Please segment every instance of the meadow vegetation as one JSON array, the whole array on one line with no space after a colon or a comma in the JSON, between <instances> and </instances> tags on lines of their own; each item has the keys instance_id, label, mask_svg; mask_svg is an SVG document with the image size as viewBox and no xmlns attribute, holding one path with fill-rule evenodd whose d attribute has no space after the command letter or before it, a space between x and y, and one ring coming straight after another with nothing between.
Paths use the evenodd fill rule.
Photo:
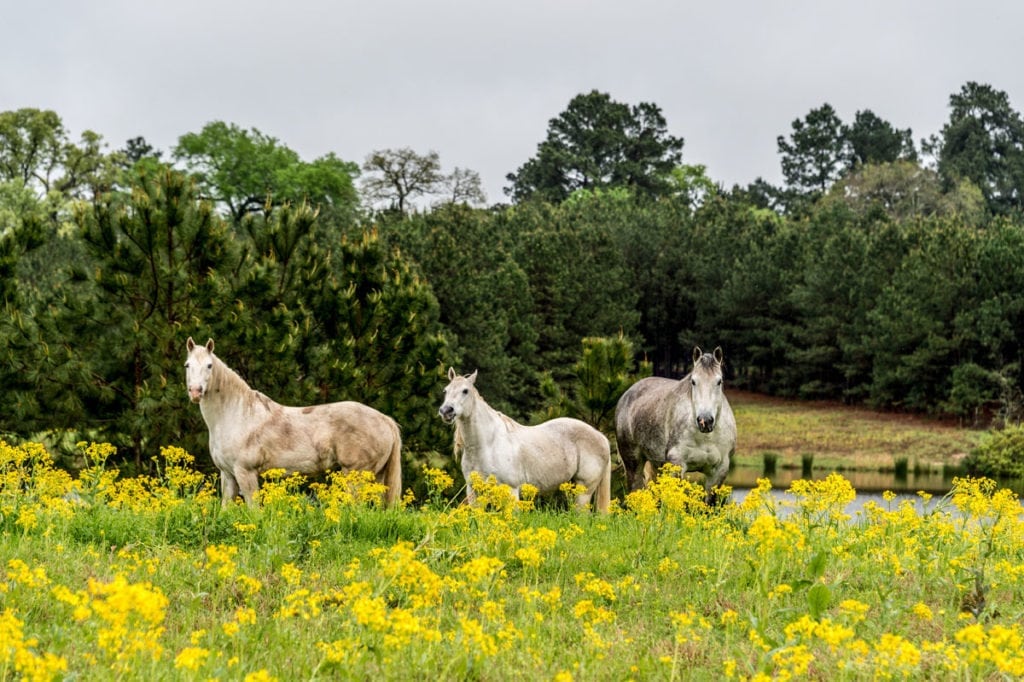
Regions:
<instances>
[{"instance_id":1,"label":"meadow vegetation","mask_svg":"<svg viewBox=\"0 0 1024 682\"><path fill-rule=\"evenodd\" d=\"M777 467L800 468L802 456L813 454L815 468L830 470L892 471L899 459L924 469L958 466L983 438L985 432L980 429L965 428L949 420L941 420L917 414L887 412L851 407L834 402L785 400L748 392L728 391L729 399L741 428L741 440L737 445L736 465L762 467L764 452L777 453Z\"/></svg>"},{"instance_id":2,"label":"meadow vegetation","mask_svg":"<svg viewBox=\"0 0 1024 682\"><path fill-rule=\"evenodd\" d=\"M618 499L611 514L585 514L533 499L514 501L504 486L477 480L478 506L459 505L455 481L441 469L423 468L428 493L420 500L407 493L400 508L382 508L380 487L364 473L340 474L313 484L273 471L262 480L260 507L220 506L213 479L195 469L191 455L176 446L161 449L152 477L121 478L108 444L80 444L88 466L75 477L55 467L45 447L0 445L0 679L230 680L365 679L714 680L1004 679L1024 676L1024 530L1018 498L987 479L958 478L949 496L906 502L869 503L853 517L844 513L855 492L841 475L793 483L791 503L774 497L766 479L740 502L709 510L701 487L664 473L648 488Z\"/></svg>"}]
</instances>

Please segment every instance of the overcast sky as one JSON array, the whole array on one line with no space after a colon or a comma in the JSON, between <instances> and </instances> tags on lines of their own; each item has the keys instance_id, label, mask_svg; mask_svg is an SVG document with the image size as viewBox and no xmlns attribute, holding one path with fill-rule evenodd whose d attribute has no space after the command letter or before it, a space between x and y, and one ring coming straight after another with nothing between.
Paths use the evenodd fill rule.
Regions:
<instances>
[{"instance_id":1,"label":"overcast sky","mask_svg":"<svg viewBox=\"0 0 1024 682\"><path fill-rule=\"evenodd\" d=\"M484 0L338 0L244 1L48 0L6 3L0 16L0 112L26 107L55 110L75 140L86 128L101 134L113 150L139 135L167 153L180 136L217 119L273 136L308 160L329 152L359 164L375 149L409 147L418 152L438 151L445 172L457 166L479 172L490 202L507 201L505 176L533 156L549 125L575 95L596 89L625 104L654 103L662 109L670 134L684 138L683 162L706 165L711 178L727 187L757 179L781 182L776 136L790 134L792 121L828 101L846 123L865 108L899 128L911 128L915 142L940 131L949 116L948 97L972 79L1006 92L1014 109L1024 109L1024 3L1019 0L930 1L714 0L517 0L509 3Z\"/></svg>"}]
</instances>

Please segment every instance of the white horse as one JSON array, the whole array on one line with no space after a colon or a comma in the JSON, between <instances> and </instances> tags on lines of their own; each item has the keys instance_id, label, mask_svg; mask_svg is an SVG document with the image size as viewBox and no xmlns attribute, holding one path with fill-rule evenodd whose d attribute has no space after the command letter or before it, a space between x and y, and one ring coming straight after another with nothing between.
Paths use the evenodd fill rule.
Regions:
<instances>
[{"instance_id":1,"label":"white horse","mask_svg":"<svg viewBox=\"0 0 1024 682\"><path fill-rule=\"evenodd\" d=\"M190 400L198 404L209 431L210 454L221 475L222 502L225 506L240 494L249 505L254 504L260 473L277 468L310 476L334 469L374 471L378 482L387 486L385 501L392 505L401 494L401 438L398 425L393 419L361 403L349 401L302 407L283 406L250 387L240 376L213 354L214 344L212 338L203 346L197 346L190 336L187 341L186 381Z\"/></svg>"},{"instance_id":2,"label":"white horse","mask_svg":"<svg viewBox=\"0 0 1024 682\"><path fill-rule=\"evenodd\" d=\"M681 467L681 474L690 471L704 472L709 505L714 502L713 488L721 484L728 472L730 460L736 448L737 428L733 413L724 393L722 369L723 353L719 346L712 355L695 346L693 353L694 369L680 381L657 377L648 377L637 382L622 395L616 407L616 441L631 489L643 488L651 474L651 464L669 463Z\"/></svg>"},{"instance_id":3,"label":"white horse","mask_svg":"<svg viewBox=\"0 0 1024 682\"><path fill-rule=\"evenodd\" d=\"M557 490L562 483L570 482L584 486L586 491L576 496L577 507L587 508L593 498L598 511L607 511L610 503L610 484L611 470L609 441L600 431L579 420L568 418L553 419L534 426L522 425L487 404L475 387L476 371L467 376L458 376L452 367L448 373L449 380L439 414L446 423L455 423L456 454L462 450L462 471L467 484L466 497L471 505L476 499L471 483L471 473L476 472L485 477L493 475L498 482L510 486L518 500L522 484L530 484L543 493Z\"/></svg>"}]
</instances>

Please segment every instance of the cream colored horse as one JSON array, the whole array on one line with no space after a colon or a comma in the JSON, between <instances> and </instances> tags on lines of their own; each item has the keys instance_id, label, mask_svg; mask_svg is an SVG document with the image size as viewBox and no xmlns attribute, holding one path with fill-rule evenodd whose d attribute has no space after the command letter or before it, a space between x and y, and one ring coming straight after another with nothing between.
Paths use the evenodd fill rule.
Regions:
<instances>
[{"instance_id":1,"label":"cream colored horse","mask_svg":"<svg viewBox=\"0 0 1024 682\"><path fill-rule=\"evenodd\" d=\"M616 441L631 489L642 488L651 476L651 465L669 463L681 467L683 473L690 471L704 472L709 504L714 502L713 488L721 484L728 472L730 460L736 448L737 428L733 413L723 391L722 350L717 347L713 353L704 353L696 346L693 352L694 369L680 381L657 377L648 377L637 382L621 396L616 409Z\"/></svg>"},{"instance_id":2,"label":"cream colored horse","mask_svg":"<svg viewBox=\"0 0 1024 682\"><path fill-rule=\"evenodd\" d=\"M222 501L225 506L240 494L249 505L254 504L260 473L277 468L310 476L337 469L373 471L378 482L387 486L385 501L392 505L401 495L401 438L398 425L393 419L361 403L349 401L302 407L283 406L252 388L213 353L214 343L211 338L204 346L197 345L190 336L187 341L186 381L190 400L198 404L209 431L210 454L221 475Z\"/></svg>"},{"instance_id":3,"label":"cream colored horse","mask_svg":"<svg viewBox=\"0 0 1024 682\"><path fill-rule=\"evenodd\" d=\"M480 395L475 386L477 371L467 376L458 376L452 367L448 373L449 382L439 414L446 423L455 423L456 451L461 449L463 474L467 483L466 496L471 505L476 499L471 483L471 473L476 472L485 477L493 475L498 482L510 486L518 500L522 484L530 484L543 493L557 490L562 483L570 482L584 486L586 491L576 496L577 507L587 508L593 497L596 509L605 513L610 506L610 442L600 431L579 420L568 418L553 419L534 426L525 426L489 406Z\"/></svg>"}]
</instances>

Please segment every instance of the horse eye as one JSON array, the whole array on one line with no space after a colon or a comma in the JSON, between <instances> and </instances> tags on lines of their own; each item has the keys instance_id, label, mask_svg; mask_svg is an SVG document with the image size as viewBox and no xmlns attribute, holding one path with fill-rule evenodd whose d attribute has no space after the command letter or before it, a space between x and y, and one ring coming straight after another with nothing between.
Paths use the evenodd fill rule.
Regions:
<instances>
[{"instance_id":1,"label":"horse eye","mask_svg":"<svg viewBox=\"0 0 1024 682\"><path fill-rule=\"evenodd\" d=\"M717 385L721 386L723 382L723 381L720 377L717 382Z\"/></svg>"},{"instance_id":2,"label":"horse eye","mask_svg":"<svg viewBox=\"0 0 1024 682\"><path fill-rule=\"evenodd\" d=\"M208 363L207 368L210 369L212 368L212 362L210 363Z\"/></svg>"},{"instance_id":3,"label":"horse eye","mask_svg":"<svg viewBox=\"0 0 1024 682\"><path fill-rule=\"evenodd\" d=\"M464 388L462 392L464 396L465 395L468 395L468 388Z\"/></svg>"},{"instance_id":4,"label":"horse eye","mask_svg":"<svg viewBox=\"0 0 1024 682\"><path fill-rule=\"evenodd\" d=\"M696 382L697 383L694 379L691 379L691 384L692 386L696 386Z\"/></svg>"},{"instance_id":5,"label":"horse eye","mask_svg":"<svg viewBox=\"0 0 1024 682\"><path fill-rule=\"evenodd\" d=\"M189 364L187 361L184 365L185 368L189 368Z\"/></svg>"}]
</instances>

